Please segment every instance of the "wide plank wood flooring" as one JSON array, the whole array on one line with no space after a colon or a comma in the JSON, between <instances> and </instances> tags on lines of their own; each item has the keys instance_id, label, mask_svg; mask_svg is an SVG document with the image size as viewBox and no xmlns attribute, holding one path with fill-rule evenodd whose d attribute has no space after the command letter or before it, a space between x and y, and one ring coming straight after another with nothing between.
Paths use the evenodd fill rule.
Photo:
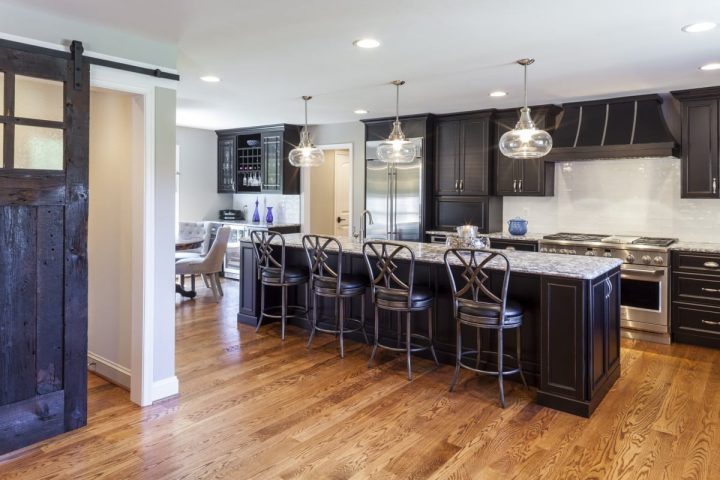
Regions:
<instances>
[{"instance_id":1,"label":"wide plank wood flooring","mask_svg":"<svg viewBox=\"0 0 720 480\"><path fill-rule=\"evenodd\" d=\"M415 381L406 382L403 356L381 351L376 368L366 369L369 347L349 341L344 361L339 358L335 337L320 333L311 349L306 349L307 332L291 326L286 342L280 342L278 325L265 325L257 335L252 328L236 325L237 283L224 280L225 296L218 307L203 287L195 301L177 300L177 370L182 394L142 410L130 402L128 393L92 375L89 384L89 426L0 458L0 479L294 479L421 479L720 479L720 351L682 345L666 346L623 340L622 376L589 421L533 404L533 393L513 384L507 389L508 408L498 407L496 384L493 378L478 378L465 371L455 394L447 391L453 368L415 360Z\"/></svg>"}]
</instances>

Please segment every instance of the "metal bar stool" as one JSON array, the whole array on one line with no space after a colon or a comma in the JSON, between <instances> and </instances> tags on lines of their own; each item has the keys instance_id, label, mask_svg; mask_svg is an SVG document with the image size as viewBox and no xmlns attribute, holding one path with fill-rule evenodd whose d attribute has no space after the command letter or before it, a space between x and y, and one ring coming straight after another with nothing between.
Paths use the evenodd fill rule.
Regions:
<instances>
[{"instance_id":1,"label":"metal bar stool","mask_svg":"<svg viewBox=\"0 0 720 480\"><path fill-rule=\"evenodd\" d=\"M250 236L255 251L258 269L258 278L261 282L261 303L260 314L256 331L259 331L262 321L264 317L281 320L281 339L285 340L286 319L291 318L304 318L308 321L308 274L306 269L301 267L287 266L285 259L285 240L282 234L277 232L252 230ZM287 305L287 288L296 285L305 284L305 307ZM280 307L265 307L265 287L280 287L282 291L281 303ZM273 254L276 248L280 250L280 262ZM279 315L275 312L279 311Z\"/></svg>"},{"instance_id":2,"label":"metal bar stool","mask_svg":"<svg viewBox=\"0 0 720 480\"><path fill-rule=\"evenodd\" d=\"M310 336L307 346L309 348L317 331L339 335L340 357L344 359L344 334L358 331L362 331L365 341L369 343L364 324L365 314L365 293L368 286L368 280L363 276L342 273L343 255L342 246L336 238L327 236L315 235L304 235L302 241L307 257L310 270L310 278L309 283L313 298L313 317ZM333 298L335 303L336 329L318 326L318 314L317 303L318 297ZM345 300L354 297L361 297L361 313L359 319L345 318ZM334 269L330 263L328 253L329 249L337 252L337 265ZM353 323L355 328L345 329L345 321Z\"/></svg>"},{"instance_id":3,"label":"metal bar stool","mask_svg":"<svg viewBox=\"0 0 720 480\"><path fill-rule=\"evenodd\" d=\"M445 252L444 261L451 284L453 297L453 311L456 322L456 367L449 391L453 391L459 377L461 367L478 373L498 376L500 403L502 407L506 406L505 402L503 380L503 376L519 373L523 383L527 387L521 364L521 336L520 331L523 315L523 308L519 303L507 298L511 267L508 259L503 253L482 249L450 249ZM485 283L490 278L483 269L491 262L496 266L504 270L502 289L499 298ZM482 351L480 331L484 329L497 331L498 345L497 352ZM462 324L476 329L477 350L463 351L462 342ZM504 353L503 331L516 328L516 357ZM484 370L479 368L482 353L497 354L497 370ZM518 366L513 369L505 369L504 358L512 359ZM475 367L463 362L464 357L475 354ZM462 269L453 273L453 267Z\"/></svg>"},{"instance_id":4,"label":"metal bar stool","mask_svg":"<svg viewBox=\"0 0 720 480\"><path fill-rule=\"evenodd\" d=\"M386 241L368 241L363 244L363 254L371 280L372 294L372 299L375 306L374 341L372 352L367 367L371 367L378 347L391 351L406 352L408 380L412 380L412 374L411 353L430 349L436 365L439 365L433 344L432 313L434 302L433 292L429 288L414 285L415 254L412 249L401 243ZM398 317L398 348L379 343L379 313L380 309L406 314L406 335L404 348L400 348L399 341L401 327L400 317ZM411 312L428 311L428 336L411 333ZM409 262L409 270L406 280L398 275L395 260L400 258ZM412 344L412 339L418 339L427 343L424 345ZM373 261L377 268L377 275L372 265ZM373 259L371 263L370 255L371 251Z\"/></svg>"}]
</instances>

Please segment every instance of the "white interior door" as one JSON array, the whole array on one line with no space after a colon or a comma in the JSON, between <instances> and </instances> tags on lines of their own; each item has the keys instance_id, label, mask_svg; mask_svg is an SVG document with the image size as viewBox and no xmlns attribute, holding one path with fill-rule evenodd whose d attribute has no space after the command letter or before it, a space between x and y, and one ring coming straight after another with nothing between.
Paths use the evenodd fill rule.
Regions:
<instances>
[{"instance_id":1,"label":"white interior door","mask_svg":"<svg viewBox=\"0 0 720 480\"><path fill-rule=\"evenodd\" d=\"M349 194L349 184L351 176L351 168L349 154L348 150L338 150L335 152L334 187L334 216L335 222L334 235L345 237L349 236L350 213Z\"/></svg>"}]
</instances>

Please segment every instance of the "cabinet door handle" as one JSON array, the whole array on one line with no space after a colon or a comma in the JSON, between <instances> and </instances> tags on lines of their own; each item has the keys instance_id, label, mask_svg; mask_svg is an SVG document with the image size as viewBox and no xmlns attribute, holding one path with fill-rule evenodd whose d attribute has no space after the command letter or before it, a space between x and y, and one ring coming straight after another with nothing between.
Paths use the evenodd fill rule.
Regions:
<instances>
[{"instance_id":1,"label":"cabinet door handle","mask_svg":"<svg viewBox=\"0 0 720 480\"><path fill-rule=\"evenodd\" d=\"M718 321L710 321L703 319L702 318L701 323L709 325L711 325L715 326L720 325L720 322Z\"/></svg>"},{"instance_id":2,"label":"cabinet door handle","mask_svg":"<svg viewBox=\"0 0 720 480\"><path fill-rule=\"evenodd\" d=\"M714 177L712 180L712 193L715 194L717 193L717 178Z\"/></svg>"},{"instance_id":3,"label":"cabinet door handle","mask_svg":"<svg viewBox=\"0 0 720 480\"><path fill-rule=\"evenodd\" d=\"M518 181L518 188L519 192L522 192L523 190L523 185L522 187L523 180L521 179L519 180Z\"/></svg>"},{"instance_id":4,"label":"cabinet door handle","mask_svg":"<svg viewBox=\"0 0 720 480\"><path fill-rule=\"evenodd\" d=\"M517 192L517 182L518 184L517 180L514 180L513 183L513 191L516 192Z\"/></svg>"},{"instance_id":5,"label":"cabinet door handle","mask_svg":"<svg viewBox=\"0 0 720 480\"><path fill-rule=\"evenodd\" d=\"M720 267L720 264L717 262L711 261L710 261L703 263L704 267L711 268L716 268Z\"/></svg>"},{"instance_id":6,"label":"cabinet door handle","mask_svg":"<svg viewBox=\"0 0 720 480\"><path fill-rule=\"evenodd\" d=\"M703 287L702 286L701 291L709 293L716 293L720 292L720 289L710 288Z\"/></svg>"},{"instance_id":7,"label":"cabinet door handle","mask_svg":"<svg viewBox=\"0 0 720 480\"><path fill-rule=\"evenodd\" d=\"M607 301L610 297L613 290L612 282L611 282L609 278L608 277L605 281L606 285L606 293L605 298Z\"/></svg>"},{"instance_id":8,"label":"cabinet door handle","mask_svg":"<svg viewBox=\"0 0 720 480\"><path fill-rule=\"evenodd\" d=\"M459 180L456 179L455 184L455 191L457 192L459 189Z\"/></svg>"},{"instance_id":9,"label":"cabinet door handle","mask_svg":"<svg viewBox=\"0 0 720 480\"><path fill-rule=\"evenodd\" d=\"M464 181L465 180L461 179L459 181L459 187L460 191L464 191Z\"/></svg>"}]
</instances>

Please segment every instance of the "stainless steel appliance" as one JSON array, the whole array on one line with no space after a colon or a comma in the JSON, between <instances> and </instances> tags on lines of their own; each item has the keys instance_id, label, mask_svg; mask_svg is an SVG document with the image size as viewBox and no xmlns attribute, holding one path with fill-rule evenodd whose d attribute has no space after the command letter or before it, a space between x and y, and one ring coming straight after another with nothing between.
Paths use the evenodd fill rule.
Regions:
<instances>
[{"instance_id":1,"label":"stainless steel appliance","mask_svg":"<svg viewBox=\"0 0 720 480\"><path fill-rule=\"evenodd\" d=\"M420 241L422 237L421 212L424 188L423 181L423 138L413 138L409 139L416 144L417 158L411 163L392 165L378 160L376 153L379 141L366 142L366 209L372 213L374 223L366 225L367 238L376 238Z\"/></svg>"},{"instance_id":2,"label":"stainless steel appliance","mask_svg":"<svg viewBox=\"0 0 720 480\"><path fill-rule=\"evenodd\" d=\"M546 236L539 243L539 252L609 257L623 260L621 267L621 324L623 336L664 343L670 343L669 314L669 287L670 276L668 247L677 239L665 238L587 234L560 233Z\"/></svg>"}]
</instances>

